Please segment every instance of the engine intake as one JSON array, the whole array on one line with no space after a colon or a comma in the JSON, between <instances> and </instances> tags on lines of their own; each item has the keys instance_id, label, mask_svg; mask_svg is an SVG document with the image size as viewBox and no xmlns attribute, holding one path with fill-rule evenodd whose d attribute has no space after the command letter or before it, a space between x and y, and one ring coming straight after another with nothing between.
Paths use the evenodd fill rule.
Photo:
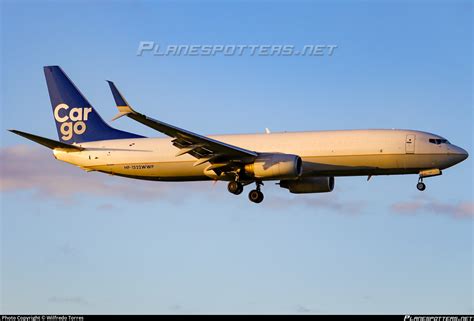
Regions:
<instances>
[{"instance_id":1,"label":"engine intake","mask_svg":"<svg viewBox=\"0 0 474 321\"><path fill-rule=\"evenodd\" d=\"M250 175L256 178L268 180L275 179L288 179L286 180L297 179L302 173L302 161L300 157L296 155L288 154L268 153L270 154L264 154L258 157L253 163L245 165L245 172Z\"/></svg>"},{"instance_id":2,"label":"engine intake","mask_svg":"<svg viewBox=\"0 0 474 321\"><path fill-rule=\"evenodd\" d=\"M334 189L335 181L334 177L316 177L306 178L295 180L280 180L280 187L288 189L292 193L298 194L303 193L321 193L330 192Z\"/></svg>"}]
</instances>

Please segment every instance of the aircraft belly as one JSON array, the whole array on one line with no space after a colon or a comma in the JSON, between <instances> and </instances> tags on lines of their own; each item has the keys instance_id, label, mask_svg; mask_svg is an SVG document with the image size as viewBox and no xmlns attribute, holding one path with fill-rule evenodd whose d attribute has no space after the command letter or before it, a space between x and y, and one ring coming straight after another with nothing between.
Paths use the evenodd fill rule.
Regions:
<instances>
[{"instance_id":1,"label":"aircraft belly","mask_svg":"<svg viewBox=\"0 0 474 321\"><path fill-rule=\"evenodd\" d=\"M323 175L344 176L396 174L403 174L418 173L419 169L434 168L444 168L446 160L445 155L435 154L374 154L372 155L351 155L329 156L319 156L303 157L303 176Z\"/></svg>"},{"instance_id":2,"label":"aircraft belly","mask_svg":"<svg viewBox=\"0 0 474 321\"><path fill-rule=\"evenodd\" d=\"M192 162L143 162L145 163L117 164L98 165L91 167L95 170L123 176L129 176L139 178L141 177L146 178L153 178L167 180L183 180L187 179L191 180L198 179L208 179L203 173L204 165L194 167Z\"/></svg>"}]
</instances>

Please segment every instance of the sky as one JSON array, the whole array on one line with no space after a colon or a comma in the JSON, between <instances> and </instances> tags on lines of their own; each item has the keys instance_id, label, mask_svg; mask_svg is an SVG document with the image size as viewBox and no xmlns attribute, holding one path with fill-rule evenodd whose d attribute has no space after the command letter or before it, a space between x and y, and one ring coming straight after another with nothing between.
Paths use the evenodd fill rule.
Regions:
<instances>
[{"instance_id":1,"label":"sky","mask_svg":"<svg viewBox=\"0 0 474 321\"><path fill-rule=\"evenodd\" d=\"M50 151L6 131L11 128L57 139L42 66L60 65L106 121L117 113L105 79L113 80L132 106L150 116L201 134L213 134L282 131L380 128L418 129L441 135L473 155L472 1L294 1L164 2L152 1L1 1L1 63L0 184L1 220L0 313L175 314L267 314L474 313L473 231L474 219L472 156L439 176L426 179L427 189L422 193L416 191L417 175L362 177L337 178L333 193L296 196L270 182L264 185L265 200L259 205L249 202L245 192L239 197L228 193L225 182L170 183L138 181L85 171L55 160ZM231 45L337 45L332 56L157 56L136 54L140 41L153 41L162 45L226 44ZM162 135L125 118L113 122L115 127L150 137Z\"/></svg>"}]
</instances>

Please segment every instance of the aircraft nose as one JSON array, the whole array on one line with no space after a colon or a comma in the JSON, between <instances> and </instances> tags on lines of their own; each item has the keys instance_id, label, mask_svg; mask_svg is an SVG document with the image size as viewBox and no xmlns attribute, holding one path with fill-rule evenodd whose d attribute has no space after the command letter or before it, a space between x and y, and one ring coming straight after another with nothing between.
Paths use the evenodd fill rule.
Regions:
<instances>
[{"instance_id":1,"label":"aircraft nose","mask_svg":"<svg viewBox=\"0 0 474 321\"><path fill-rule=\"evenodd\" d=\"M454 155L456 159L456 163L462 162L463 161L468 158L469 155L467 151L462 148L457 146L453 146L452 153L453 157Z\"/></svg>"}]
</instances>

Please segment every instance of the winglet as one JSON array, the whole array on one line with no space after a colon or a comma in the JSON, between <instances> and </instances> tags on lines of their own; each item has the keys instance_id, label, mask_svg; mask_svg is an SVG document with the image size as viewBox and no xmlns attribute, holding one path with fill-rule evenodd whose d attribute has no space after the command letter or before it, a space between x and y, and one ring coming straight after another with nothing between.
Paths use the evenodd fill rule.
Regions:
<instances>
[{"instance_id":1,"label":"winglet","mask_svg":"<svg viewBox=\"0 0 474 321\"><path fill-rule=\"evenodd\" d=\"M111 81L107 80L108 83L112 92L116 105L119 111L119 113L111 120L113 121L123 116L131 113L135 113L135 112L128 103L116 87L114 83Z\"/></svg>"}]
</instances>

